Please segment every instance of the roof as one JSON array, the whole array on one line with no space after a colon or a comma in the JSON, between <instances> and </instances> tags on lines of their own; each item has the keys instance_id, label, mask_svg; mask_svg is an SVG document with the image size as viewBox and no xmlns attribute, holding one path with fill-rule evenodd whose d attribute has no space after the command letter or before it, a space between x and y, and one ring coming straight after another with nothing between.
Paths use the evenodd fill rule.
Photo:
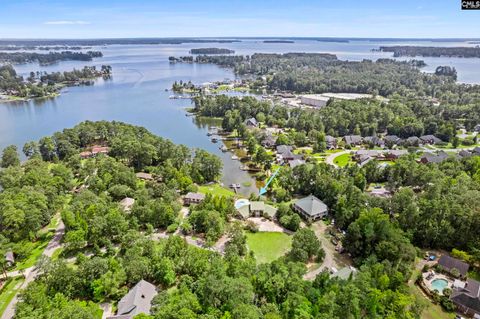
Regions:
<instances>
[{"instance_id":1,"label":"roof","mask_svg":"<svg viewBox=\"0 0 480 319\"><path fill-rule=\"evenodd\" d=\"M437 153L439 154L425 153L421 158L421 159L429 163L440 163L447 159L449 155L446 152L442 151L441 151Z\"/></svg>"},{"instance_id":2,"label":"roof","mask_svg":"<svg viewBox=\"0 0 480 319\"><path fill-rule=\"evenodd\" d=\"M451 299L453 302L466 308L472 309L478 313L480 313L480 297L469 291L470 281L474 281L477 288L478 290L478 285L479 283L473 280L469 280L467 283L466 287L463 289L456 289L453 293L451 297Z\"/></svg>"},{"instance_id":3,"label":"roof","mask_svg":"<svg viewBox=\"0 0 480 319\"><path fill-rule=\"evenodd\" d=\"M325 138L326 142L331 144L332 143L336 143L336 138L335 138L332 136L329 135L325 136Z\"/></svg>"},{"instance_id":4,"label":"roof","mask_svg":"<svg viewBox=\"0 0 480 319\"><path fill-rule=\"evenodd\" d=\"M290 153L293 149L293 147L289 145L278 145L276 148L277 153L282 154L286 153Z\"/></svg>"},{"instance_id":5,"label":"roof","mask_svg":"<svg viewBox=\"0 0 480 319\"><path fill-rule=\"evenodd\" d=\"M248 125L249 124L254 126L258 126L258 123L256 119L252 117L252 118L247 119L245 123Z\"/></svg>"},{"instance_id":6,"label":"roof","mask_svg":"<svg viewBox=\"0 0 480 319\"><path fill-rule=\"evenodd\" d=\"M389 154L391 154L393 156L399 156L397 157L402 156L408 154L408 151L406 150L390 150L386 153Z\"/></svg>"},{"instance_id":7,"label":"roof","mask_svg":"<svg viewBox=\"0 0 480 319\"><path fill-rule=\"evenodd\" d=\"M187 199L199 200L203 200L205 198L205 194L199 193L190 192L186 194L185 197Z\"/></svg>"},{"instance_id":8,"label":"roof","mask_svg":"<svg viewBox=\"0 0 480 319\"><path fill-rule=\"evenodd\" d=\"M289 161L289 166L292 168L294 168L300 165L302 165L306 163L304 160L300 159L294 159Z\"/></svg>"},{"instance_id":9,"label":"roof","mask_svg":"<svg viewBox=\"0 0 480 319\"><path fill-rule=\"evenodd\" d=\"M271 146L275 145L277 139L278 138L271 135L268 135L263 139L262 144L263 145Z\"/></svg>"},{"instance_id":10,"label":"roof","mask_svg":"<svg viewBox=\"0 0 480 319\"><path fill-rule=\"evenodd\" d=\"M265 203L265 208L264 212L269 216L272 218L275 217L277 210L278 209L270 205L266 204Z\"/></svg>"},{"instance_id":11,"label":"roof","mask_svg":"<svg viewBox=\"0 0 480 319\"><path fill-rule=\"evenodd\" d=\"M147 173L143 172L138 172L140 173L136 173L136 177L140 179L150 180L153 179L152 174Z\"/></svg>"},{"instance_id":12,"label":"roof","mask_svg":"<svg viewBox=\"0 0 480 319\"><path fill-rule=\"evenodd\" d=\"M376 157L380 155L380 152L376 150L366 150L362 149L355 152L355 155L359 157L361 156L365 156Z\"/></svg>"},{"instance_id":13,"label":"roof","mask_svg":"<svg viewBox=\"0 0 480 319\"><path fill-rule=\"evenodd\" d=\"M132 317L136 315L141 313L148 314L150 313L151 303L152 299L157 295L156 287L152 284L144 280L140 280L118 303L117 317L112 318L119 318L118 315L129 315Z\"/></svg>"},{"instance_id":14,"label":"roof","mask_svg":"<svg viewBox=\"0 0 480 319\"><path fill-rule=\"evenodd\" d=\"M129 197L125 197L127 198L122 199L119 204L120 204L123 209L127 211L130 210L131 206L135 203L135 199Z\"/></svg>"},{"instance_id":15,"label":"roof","mask_svg":"<svg viewBox=\"0 0 480 319\"><path fill-rule=\"evenodd\" d=\"M420 139L424 142L436 144L436 143L443 142L440 139L433 135L423 135L425 136L420 136Z\"/></svg>"},{"instance_id":16,"label":"roof","mask_svg":"<svg viewBox=\"0 0 480 319\"><path fill-rule=\"evenodd\" d=\"M237 210L242 217L244 218L248 218L250 215L250 205L244 205L237 209Z\"/></svg>"},{"instance_id":17,"label":"roof","mask_svg":"<svg viewBox=\"0 0 480 319\"><path fill-rule=\"evenodd\" d=\"M300 209L307 214L311 216L314 216L320 214L325 213L329 210L328 209L327 205L313 195L297 200L294 204L294 206Z\"/></svg>"},{"instance_id":18,"label":"roof","mask_svg":"<svg viewBox=\"0 0 480 319\"><path fill-rule=\"evenodd\" d=\"M448 255L442 255L438 261L438 264L448 271L450 271L454 268L458 270L463 277L467 274L469 268L469 264L462 261L458 259L452 257Z\"/></svg>"},{"instance_id":19,"label":"roof","mask_svg":"<svg viewBox=\"0 0 480 319\"><path fill-rule=\"evenodd\" d=\"M383 145L384 143L384 141L378 137L376 136L368 136L363 138L364 142L369 143L371 143L377 145Z\"/></svg>"},{"instance_id":20,"label":"roof","mask_svg":"<svg viewBox=\"0 0 480 319\"><path fill-rule=\"evenodd\" d=\"M347 144L354 144L361 143L362 141L362 137L359 135L346 135L348 136L344 136L344 139Z\"/></svg>"},{"instance_id":21,"label":"roof","mask_svg":"<svg viewBox=\"0 0 480 319\"><path fill-rule=\"evenodd\" d=\"M253 211L264 211L265 207L265 205L263 201L251 201L250 204L250 210Z\"/></svg>"},{"instance_id":22,"label":"roof","mask_svg":"<svg viewBox=\"0 0 480 319\"><path fill-rule=\"evenodd\" d=\"M396 143L401 139L398 136L394 135L388 135L384 137L384 140L387 142L391 142Z\"/></svg>"},{"instance_id":23,"label":"roof","mask_svg":"<svg viewBox=\"0 0 480 319\"><path fill-rule=\"evenodd\" d=\"M9 262L13 263L15 261L13 252L10 250L5 253L5 259L8 263Z\"/></svg>"},{"instance_id":24,"label":"roof","mask_svg":"<svg viewBox=\"0 0 480 319\"><path fill-rule=\"evenodd\" d=\"M336 278L334 277L344 280L348 280L352 274L352 278L356 273L357 272L356 268L347 266L339 270L332 275L333 278Z\"/></svg>"}]
</instances>

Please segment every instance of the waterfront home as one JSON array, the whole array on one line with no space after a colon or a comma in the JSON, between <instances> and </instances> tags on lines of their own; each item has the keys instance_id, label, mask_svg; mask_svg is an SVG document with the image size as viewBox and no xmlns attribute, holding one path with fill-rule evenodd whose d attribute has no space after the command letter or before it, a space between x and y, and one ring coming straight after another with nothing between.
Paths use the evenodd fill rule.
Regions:
<instances>
[{"instance_id":1,"label":"waterfront home","mask_svg":"<svg viewBox=\"0 0 480 319\"><path fill-rule=\"evenodd\" d=\"M268 135L262 140L261 145L264 147L269 148L273 148L276 144L276 140L278 139L274 136L272 135Z\"/></svg>"},{"instance_id":2,"label":"waterfront home","mask_svg":"<svg viewBox=\"0 0 480 319\"><path fill-rule=\"evenodd\" d=\"M261 201L251 201L243 200L242 204L237 207L238 216L242 219L246 219L250 217L267 217L270 219L274 219L277 211L277 208L274 207Z\"/></svg>"},{"instance_id":3,"label":"waterfront home","mask_svg":"<svg viewBox=\"0 0 480 319\"><path fill-rule=\"evenodd\" d=\"M156 287L152 284L144 280L140 280L119 302L117 308L117 315L106 318L109 319L131 319L140 314L150 315L151 303L152 299L157 295Z\"/></svg>"},{"instance_id":4,"label":"waterfront home","mask_svg":"<svg viewBox=\"0 0 480 319\"><path fill-rule=\"evenodd\" d=\"M259 125L256 119L252 117L253 118L250 118L245 121L245 125L250 128L257 128Z\"/></svg>"},{"instance_id":5,"label":"waterfront home","mask_svg":"<svg viewBox=\"0 0 480 319\"><path fill-rule=\"evenodd\" d=\"M140 179L144 180L149 181L153 180L153 178L152 174L147 173L143 172L139 172L135 174L137 175L135 176L139 179Z\"/></svg>"},{"instance_id":6,"label":"waterfront home","mask_svg":"<svg viewBox=\"0 0 480 319\"><path fill-rule=\"evenodd\" d=\"M480 282L472 279L468 279L463 285L457 285L454 289L450 298L452 302L456 305L458 311L468 316L476 318L480 318Z\"/></svg>"},{"instance_id":7,"label":"waterfront home","mask_svg":"<svg viewBox=\"0 0 480 319\"><path fill-rule=\"evenodd\" d=\"M293 152L293 148L292 146L284 145L280 145L276 147L277 154L277 158L279 162L283 162L282 161L287 163L296 159L303 159L303 155L294 154Z\"/></svg>"},{"instance_id":8,"label":"waterfront home","mask_svg":"<svg viewBox=\"0 0 480 319\"><path fill-rule=\"evenodd\" d=\"M421 136L420 139L421 140L423 144L437 144L442 142L443 141L433 135L423 135L425 136Z\"/></svg>"},{"instance_id":9,"label":"waterfront home","mask_svg":"<svg viewBox=\"0 0 480 319\"><path fill-rule=\"evenodd\" d=\"M293 205L293 209L300 214L306 219L310 221L314 221L324 217L328 214L328 206L316 197L311 195L304 198L297 200Z\"/></svg>"},{"instance_id":10,"label":"waterfront home","mask_svg":"<svg viewBox=\"0 0 480 319\"><path fill-rule=\"evenodd\" d=\"M292 169L298 166L302 165L306 163L305 160L301 159L292 159L294 160L290 160L289 159L288 164Z\"/></svg>"},{"instance_id":11,"label":"waterfront home","mask_svg":"<svg viewBox=\"0 0 480 319\"><path fill-rule=\"evenodd\" d=\"M362 137L359 135L348 135L343 137L344 140L346 145L352 146L359 145L362 143Z\"/></svg>"},{"instance_id":12,"label":"waterfront home","mask_svg":"<svg viewBox=\"0 0 480 319\"><path fill-rule=\"evenodd\" d=\"M201 193L198 193L190 192L186 194L183 199L184 205L198 204L202 202L205 198L205 195Z\"/></svg>"},{"instance_id":13,"label":"waterfront home","mask_svg":"<svg viewBox=\"0 0 480 319\"><path fill-rule=\"evenodd\" d=\"M438 266L439 266L444 270L449 273L453 273L452 272L455 268L459 273L462 278L465 278L468 272L469 268L469 264L462 261L458 259L452 257L448 255L442 255L438 261Z\"/></svg>"},{"instance_id":14,"label":"waterfront home","mask_svg":"<svg viewBox=\"0 0 480 319\"><path fill-rule=\"evenodd\" d=\"M328 135L325 137L327 149L335 149L337 146L337 139L329 135Z\"/></svg>"},{"instance_id":15,"label":"waterfront home","mask_svg":"<svg viewBox=\"0 0 480 319\"><path fill-rule=\"evenodd\" d=\"M132 211L131 210L131 209L134 203L135 203L135 199L129 197L125 197L127 198L122 199L119 204L120 204L121 208L126 212Z\"/></svg>"},{"instance_id":16,"label":"waterfront home","mask_svg":"<svg viewBox=\"0 0 480 319\"><path fill-rule=\"evenodd\" d=\"M8 250L5 254L5 258L6 266L9 267L13 266L13 265L15 262L15 260L13 252L10 250Z\"/></svg>"}]
</instances>

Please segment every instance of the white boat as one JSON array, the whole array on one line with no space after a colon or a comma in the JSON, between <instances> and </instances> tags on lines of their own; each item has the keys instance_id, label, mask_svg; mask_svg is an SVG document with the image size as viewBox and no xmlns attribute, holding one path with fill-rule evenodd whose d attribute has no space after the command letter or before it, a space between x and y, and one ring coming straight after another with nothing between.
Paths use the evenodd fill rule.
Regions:
<instances>
[{"instance_id":1,"label":"white boat","mask_svg":"<svg viewBox=\"0 0 480 319\"><path fill-rule=\"evenodd\" d=\"M239 157L235 155L234 155L230 158L233 160L239 160Z\"/></svg>"}]
</instances>

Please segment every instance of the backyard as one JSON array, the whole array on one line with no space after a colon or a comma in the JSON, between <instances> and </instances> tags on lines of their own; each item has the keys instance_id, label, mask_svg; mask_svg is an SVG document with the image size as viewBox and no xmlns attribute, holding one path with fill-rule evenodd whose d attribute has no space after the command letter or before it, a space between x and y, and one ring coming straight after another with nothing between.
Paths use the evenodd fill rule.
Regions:
<instances>
[{"instance_id":1,"label":"backyard","mask_svg":"<svg viewBox=\"0 0 480 319\"><path fill-rule=\"evenodd\" d=\"M271 262L286 254L289 250L291 246L291 236L284 233L276 232L259 232L255 233L247 233L247 245L249 250L253 251L256 257L258 264Z\"/></svg>"},{"instance_id":2,"label":"backyard","mask_svg":"<svg viewBox=\"0 0 480 319\"><path fill-rule=\"evenodd\" d=\"M345 167L351 160L351 155L347 153L348 154L343 154L336 157L335 156L334 163L334 164L340 167Z\"/></svg>"},{"instance_id":3,"label":"backyard","mask_svg":"<svg viewBox=\"0 0 480 319\"><path fill-rule=\"evenodd\" d=\"M218 184L209 184L211 185L207 185L199 186L198 191L201 193L206 194L210 193L214 195L221 196L234 196L235 194L232 190L225 188Z\"/></svg>"},{"instance_id":4,"label":"backyard","mask_svg":"<svg viewBox=\"0 0 480 319\"><path fill-rule=\"evenodd\" d=\"M7 286L2 287L0 295L0 316L2 315L8 305L15 295L24 279L22 276L19 276L14 278L5 285Z\"/></svg>"}]
</instances>

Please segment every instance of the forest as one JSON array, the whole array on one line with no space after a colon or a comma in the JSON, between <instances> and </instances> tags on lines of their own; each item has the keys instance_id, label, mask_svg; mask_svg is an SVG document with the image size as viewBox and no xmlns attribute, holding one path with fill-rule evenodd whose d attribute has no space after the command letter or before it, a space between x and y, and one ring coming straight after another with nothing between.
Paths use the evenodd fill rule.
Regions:
<instances>
[{"instance_id":1,"label":"forest","mask_svg":"<svg viewBox=\"0 0 480 319\"><path fill-rule=\"evenodd\" d=\"M294 129L306 137L310 137L320 132L333 136L340 137L351 134L369 136L384 133L405 138L412 136L420 136L426 134L432 134L447 142L454 138L457 125L462 124L469 130L473 129L476 124L480 123L478 104L471 104L462 106L445 104L441 105L434 105L427 100L405 100L401 97L391 99L388 103L379 101L375 99L365 99L353 101L343 100L333 100L325 107L319 110L301 109L291 109L282 105L259 100L252 97L231 97L224 95L204 97L196 97L194 111L203 116L218 117L223 117L223 128L228 131L232 131L241 127L246 119L253 117L267 125Z\"/></svg>"},{"instance_id":2,"label":"forest","mask_svg":"<svg viewBox=\"0 0 480 319\"><path fill-rule=\"evenodd\" d=\"M480 58L480 47L437 47L415 46L381 46L378 50L385 52L393 52L393 57L401 57L405 56L412 57L420 56L425 57L450 57L473 58Z\"/></svg>"},{"instance_id":3,"label":"forest","mask_svg":"<svg viewBox=\"0 0 480 319\"><path fill-rule=\"evenodd\" d=\"M434 98L444 103L466 105L480 100L480 85L461 84L456 82L456 71L443 72L446 68L441 69L435 74L428 74L421 72L420 68L426 65L423 60L397 61L390 59L379 59L374 62L369 60L357 61L346 61L338 60L336 56L331 54L314 53L257 54L250 56L197 56L196 63L213 63L234 69L237 74L253 77L252 88L265 89L274 92L278 90L299 93L323 93L328 92L365 93L389 97L393 95L398 95L408 100Z\"/></svg>"},{"instance_id":4,"label":"forest","mask_svg":"<svg viewBox=\"0 0 480 319\"><path fill-rule=\"evenodd\" d=\"M149 133L146 129L117 122L84 122L75 127L24 145L23 151L29 160L21 164L15 146L4 149L1 162L0 184L4 190L0 197L0 231L3 249L11 248L16 254L35 239L36 232L49 222L54 214L61 214L66 228L63 257L52 259L42 257L37 264L39 275L21 294L15 318L97 318L100 311L98 303L105 301L117 301L141 278L158 285L160 293L153 301L152 314L140 318L206 319L315 318L420 318L424 305L408 292L406 284L416 252L410 241L443 245L454 242L456 234L445 225L445 238L425 236L417 220L433 219L453 213L446 206L432 215L428 204L409 191L408 187L428 178L442 177L442 172L448 167L432 167L433 175L419 169L406 169L401 165L384 174L378 174L378 170L355 168L336 170L324 164L302 166L283 172L275 188L285 190L285 195L311 193L325 199L332 207L342 229L349 229L344 243L360 271L355 277L344 280L330 277L329 272L322 272L312 281L303 280L306 261L323 258L323 250L313 231L307 228L298 230L294 235L291 251L284 257L270 263L258 265L253 254L247 250L244 230L236 222L232 222L233 199L211 195L193 209L180 231L202 234L208 240L215 241L223 232L229 237L223 254L190 245L181 237L172 235L165 239L154 237L158 230L175 231L179 213L178 195L195 190L196 185L215 180L220 176L221 162L217 157L201 150L191 150ZM393 185L407 187L390 207L388 202L370 200L362 194L366 179L380 180L388 177ZM470 195L455 187L474 189L477 182L471 175L476 167L462 173L464 166L452 165L469 185L455 186L447 180L439 184L431 183L425 198L434 202L442 190L451 192L452 205ZM79 152L94 144L108 145L109 154L81 160ZM459 249L478 240L474 221L470 229L464 224ZM120 208L119 201L128 195L136 200L130 213ZM134 175L139 171L152 173L154 180L140 182ZM461 222L452 217L452 229ZM389 207L398 215L393 221ZM410 206L419 204L419 210Z\"/></svg>"},{"instance_id":5,"label":"forest","mask_svg":"<svg viewBox=\"0 0 480 319\"><path fill-rule=\"evenodd\" d=\"M94 58L102 57L104 55L99 51L89 51L85 53L81 52L65 51L60 52L50 52L47 54L38 53L20 52L0 52L0 62L17 64L22 63L38 62L41 65L45 65L55 63L61 61L67 61L71 60L76 61L90 61Z\"/></svg>"}]
</instances>

